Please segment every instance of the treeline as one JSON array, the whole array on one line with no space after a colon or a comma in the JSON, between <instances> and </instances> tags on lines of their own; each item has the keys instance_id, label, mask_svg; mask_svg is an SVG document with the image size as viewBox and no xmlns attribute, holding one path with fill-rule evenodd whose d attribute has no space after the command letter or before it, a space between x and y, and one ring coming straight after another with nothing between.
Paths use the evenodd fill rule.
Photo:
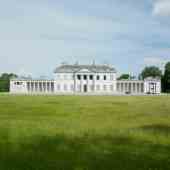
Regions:
<instances>
[{"instance_id":1,"label":"treeline","mask_svg":"<svg viewBox=\"0 0 170 170\"><path fill-rule=\"evenodd\" d=\"M169 93L170 93L170 62L168 62L165 66L164 73L161 71L159 67L154 66L146 67L142 70L141 74L139 74L138 79L143 80L148 77L159 77L161 79L162 87L162 92ZM0 77L0 92L8 92L10 87L10 80L11 78L15 78L19 77L17 75L12 73L8 74L9 73L3 73ZM129 74L123 74L117 79L119 80L123 80L123 79L127 80L131 80L136 79L136 77Z\"/></svg>"},{"instance_id":2,"label":"treeline","mask_svg":"<svg viewBox=\"0 0 170 170\"><path fill-rule=\"evenodd\" d=\"M17 78L17 75L12 73L8 74L9 73L3 73L0 77L0 92L8 92L10 87L10 79L13 78Z\"/></svg>"},{"instance_id":3,"label":"treeline","mask_svg":"<svg viewBox=\"0 0 170 170\"><path fill-rule=\"evenodd\" d=\"M170 93L170 62L168 62L165 66L165 71L163 76L162 77L162 91L166 93Z\"/></svg>"}]
</instances>

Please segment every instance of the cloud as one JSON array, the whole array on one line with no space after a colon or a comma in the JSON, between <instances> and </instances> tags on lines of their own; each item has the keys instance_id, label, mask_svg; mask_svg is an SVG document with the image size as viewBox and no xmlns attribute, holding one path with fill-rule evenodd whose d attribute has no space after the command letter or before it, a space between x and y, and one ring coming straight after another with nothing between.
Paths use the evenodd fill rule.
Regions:
<instances>
[{"instance_id":1,"label":"cloud","mask_svg":"<svg viewBox=\"0 0 170 170\"><path fill-rule=\"evenodd\" d=\"M154 0L153 3L153 14L159 16L170 16L170 0Z\"/></svg>"},{"instance_id":2,"label":"cloud","mask_svg":"<svg viewBox=\"0 0 170 170\"><path fill-rule=\"evenodd\" d=\"M2 62L0 64L0 72L14 72L22 74L26 74L31 73L38 76L48 73L51 74L54 68L63 61L72 62L79 60L80 63L88 63L95 59L97 64L106 61L115 66L120 71L124 72L128 71L138 72L143 64L145 56L162 56L170 59L170 42L169 44L170 34L169 28L170 20L161 21L151 15L151 1L154 5L155 15L161 15L156 11L160 2L166 2L159 0L145 0L141 1L131 0L126 0L126 3L122 0L86 0L82 1L74 0L70 1L64 0L60 1L44 0L12 0L0 0L0 58ZM162 62L152 59L145 59L145 63L158 64Z\"/></svg>"}]
</instances>

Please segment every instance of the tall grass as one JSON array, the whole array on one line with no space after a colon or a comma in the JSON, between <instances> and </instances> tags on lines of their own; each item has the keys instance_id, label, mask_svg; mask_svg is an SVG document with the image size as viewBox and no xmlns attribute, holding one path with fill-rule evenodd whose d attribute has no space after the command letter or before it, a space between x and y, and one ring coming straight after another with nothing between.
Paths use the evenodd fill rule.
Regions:
<instances>
[{"instance_id":1,"label":"tall grass","mask_svg":"<svg viewBox=\"0 0 170 170\"><path fill-rule=\"evenodd\" d=\"M109 170L113 169L118 170L166 170L170 169L170 107L170 96L158 96L152 97L146 96L134 97L90 96L20 96L0 95L0 170L51 170L55 169L60 170Z\"/></svg>"}]
</instances>

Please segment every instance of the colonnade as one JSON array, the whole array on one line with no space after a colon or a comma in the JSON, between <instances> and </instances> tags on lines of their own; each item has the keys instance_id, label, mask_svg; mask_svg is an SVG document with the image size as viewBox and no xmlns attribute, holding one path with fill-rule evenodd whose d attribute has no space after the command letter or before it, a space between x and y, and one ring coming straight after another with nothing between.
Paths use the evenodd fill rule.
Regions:
<instances>
[{"instance_id":1,"label":"colonnade","mask_svg":"<svg viewBox=\"0 0 170 170\"><path fill-rule=\"evenodd\" d=\"M75 92L91 92L95 91L95 85L97 76L93 74L75 74L74 79L74 86Z\"/></svg>"},{"instance_id":2,"label":"colonnade","mask_svg":"<svg viewBox=\"0 0 170 170\"><path fill-rule=\"evenodd\" d=\"M127 93L125 92L134 93L143 93L144 91L144 82L142 81L117 81L117 92L122 93Z\"/></svg>"},{"instance_id":3,"label":"colonnade","mask_svg":"<svg viewBox=\"0 0 170 170\"><path fill-rule=\"evenodd\" d=\"M54 81L28 81L27 84L27 91L30 92L48 92L46 93L54 92Z\"/></svg>"}]
</instances>

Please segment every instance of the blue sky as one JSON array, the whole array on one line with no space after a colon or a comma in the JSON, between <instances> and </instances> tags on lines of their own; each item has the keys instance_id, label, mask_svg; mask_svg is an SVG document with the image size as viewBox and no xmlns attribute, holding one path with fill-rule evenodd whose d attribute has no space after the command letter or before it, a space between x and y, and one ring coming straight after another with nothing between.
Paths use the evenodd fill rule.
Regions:
<instances>
[{"instance_id":1,"label":"blue sky","mask_svg":"<svg viewBox=\"0 0 170 170\"><path fill-rule=\"evenodd\" d=\"M72 1L64 0L0 0L0 73L5 72L13 72L24 75L31 74L32 76L51 75L55 67L64 61L72 64L78 61L82 64L85 63L90 63L94 60L99 64L106 63L111 64L121 73L126 72L137 75L145 65L156 65L162 67L170 58L170 0L70 0Z\"/></svg>"}]
</instances>

